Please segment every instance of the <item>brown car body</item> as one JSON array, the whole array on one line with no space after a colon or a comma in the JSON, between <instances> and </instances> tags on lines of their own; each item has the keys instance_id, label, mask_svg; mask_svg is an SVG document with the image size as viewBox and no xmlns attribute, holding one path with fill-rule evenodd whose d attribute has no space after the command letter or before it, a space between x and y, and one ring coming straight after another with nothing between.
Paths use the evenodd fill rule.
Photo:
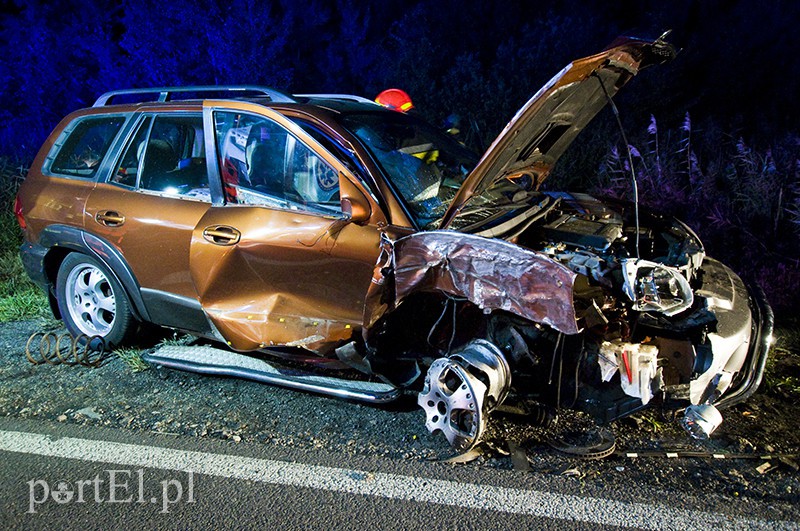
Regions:
<instances>
[{"instance_id":1,"label":"brown car body","mask_svg":"<svg viewBox=\"0 0 800 531\"><path fill-rule=\"evenodd\" d=\"M686 408L686 426L693 434L708 435L721 420L713 405L728 406L749 397L760 382L772 327L770 310L759 291L750 289L729 268L707 257L698 237L680 221L592 198L537 190L567 146L623 85L646 66L667 61L676 52L667 42L620 39L604 52L572 62L528 101L479 160L451 139L422 122L354 96L328 95L291 96L263 87L195 87L124 91L103 95L94 106L68 115L45 142L20 190L16 211L25 232L22 259L30 276L48 291L54 311L74 334L101 335L112 345L127 340L139 320L224 342L237 351L255 351L329 367L351 367L399 388L417 386L429 429L443 431L454 446L465 451L479 442L487 414L511 393L560 408L569 394L573 405L608 421L646 406L654 396L675 408ZM114 98L158 94L160 102L109 105ZM167 101L178 93L224 92L224 98ZM272 168L265 182L259 168Z\"/></svg>"}]
</instances>

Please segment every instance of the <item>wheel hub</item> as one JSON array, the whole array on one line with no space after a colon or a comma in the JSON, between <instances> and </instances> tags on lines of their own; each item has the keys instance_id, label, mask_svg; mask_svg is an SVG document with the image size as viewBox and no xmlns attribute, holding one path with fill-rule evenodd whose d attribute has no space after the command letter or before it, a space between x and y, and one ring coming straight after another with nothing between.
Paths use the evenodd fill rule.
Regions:
<instances>
[{"instance_id":1,"label":"wheel hub","mask_svg":"<svg viewBox=\"0 0 800 531\"><path fill-rule=\"evenodd\" d=\"M66 284L66 289L74 294L72 299L68 299L68 309L76 325L87 335L107 335L113 327L116 310L116 301L110 284L105 274L99 268L89 265L85 265L81 267L77 267L70 272Z\"/></svg>"},{"instance_id":2,"label":"wheel hub","mask_svg":"<svg viewBox=\"0 0 800 531\"><path fill-rule=\"evenodd\" d=\"M469 451L479 442L485 430L487 415L504 400L510 387L510 371L506 361L497 347L485 340L475 340L449 358L441 358L434 361L427 372L423 390L418 396L418 404L426 413L426 427L431 433L442 432L453 447L460 452Z\"/></svg>"}]
</instances>

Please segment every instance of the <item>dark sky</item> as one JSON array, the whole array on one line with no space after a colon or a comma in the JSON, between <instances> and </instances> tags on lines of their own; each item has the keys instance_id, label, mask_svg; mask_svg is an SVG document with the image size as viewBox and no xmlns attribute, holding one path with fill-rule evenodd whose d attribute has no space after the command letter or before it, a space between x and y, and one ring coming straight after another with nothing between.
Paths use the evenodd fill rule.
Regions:
<instances>
[{"instance_id":1,"label":"dark sky","mask_svg":"<svg viewBox=\"0 0 800 531\"><path fill-rule=\"evenodd\" d=\"M91 104L102 91L121 88L196 83L258 83L296 92L345 92L374 97L381 89L396 85L407 90L434 122L455 111L473 115L489 137L498 131L518 107L550 77L572 59L599 51L621 33L657 36L662 30L673 29L671 40L683 50L672 64L640 76L619 98L629 106L626 115L637 123L652 114L675 124L689 111L699 120L711 118L723 129L740 131L755 138L769 138L795 132L800 118L796 97L800 92L800 9L797 2L769 1L676 0L667 2L625 0L616 2L579 0L526 2L445 0L366 3L353 0L259 2L248 0L222 0L210 2L162 2L150 0L124 0L114 7L99 0L64 0L57 2L3 2L0 35L2 108L0 118L21 125L0 134L0 152L16 150L28 155L65 113Z\"/></svg>"}]
</instances>

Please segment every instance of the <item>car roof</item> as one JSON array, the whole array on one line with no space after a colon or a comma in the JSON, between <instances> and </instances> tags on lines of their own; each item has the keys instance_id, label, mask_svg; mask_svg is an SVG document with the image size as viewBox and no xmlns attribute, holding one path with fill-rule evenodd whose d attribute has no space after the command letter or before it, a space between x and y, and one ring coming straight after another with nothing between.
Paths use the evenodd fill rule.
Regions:
<instances>
[{"instance_id":1,"label":"car roof","mask_svg":"<svg viewBox=\"0 0 800 531\"><path fill-rule=\"evenodd\" d=\"M162 87L116 90L104 93L95 102L92 109L106 109L111 112L120 110L131 111L147 107L152 108L171 109L201 106L204 100L211 99L220 100L245 101L271 107L275 106L320 107L339 113L385 109L374 101L356 95L342 94L291 94L268 87L255 85L229 85L227 86L202 86ZM123 103L118 100L128 100Z\"/></svg>"}]
</instances>

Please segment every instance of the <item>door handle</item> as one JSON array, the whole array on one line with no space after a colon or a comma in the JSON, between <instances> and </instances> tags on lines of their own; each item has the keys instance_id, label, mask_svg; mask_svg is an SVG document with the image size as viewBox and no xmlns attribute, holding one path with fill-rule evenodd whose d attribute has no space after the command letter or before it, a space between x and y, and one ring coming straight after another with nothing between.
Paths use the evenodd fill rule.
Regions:
<instances>
[{"instance_id":1,"label":"door handle","mask_svg":"<svg viewBox=\"0 0 800 531\"><path fill-rule=\"evenodd\" d=\"M125 217L119 213L114 211L107 210L101 211L96 214L95 218L98 223L111 227L115 227L120 226L125 223Z\"/></svg>"},{"instance_id":2,"label":"door handle","mask_svg":"<svg viewBox=\"0 0 800 531\"><path fill-rule=\"evenodd\" d=\"M232 227L221 225L207 226L203 231L203 237L210 242L219 245L234 245L240 241L241 233L236 229Z\"/></svg>"}]
</instances>

